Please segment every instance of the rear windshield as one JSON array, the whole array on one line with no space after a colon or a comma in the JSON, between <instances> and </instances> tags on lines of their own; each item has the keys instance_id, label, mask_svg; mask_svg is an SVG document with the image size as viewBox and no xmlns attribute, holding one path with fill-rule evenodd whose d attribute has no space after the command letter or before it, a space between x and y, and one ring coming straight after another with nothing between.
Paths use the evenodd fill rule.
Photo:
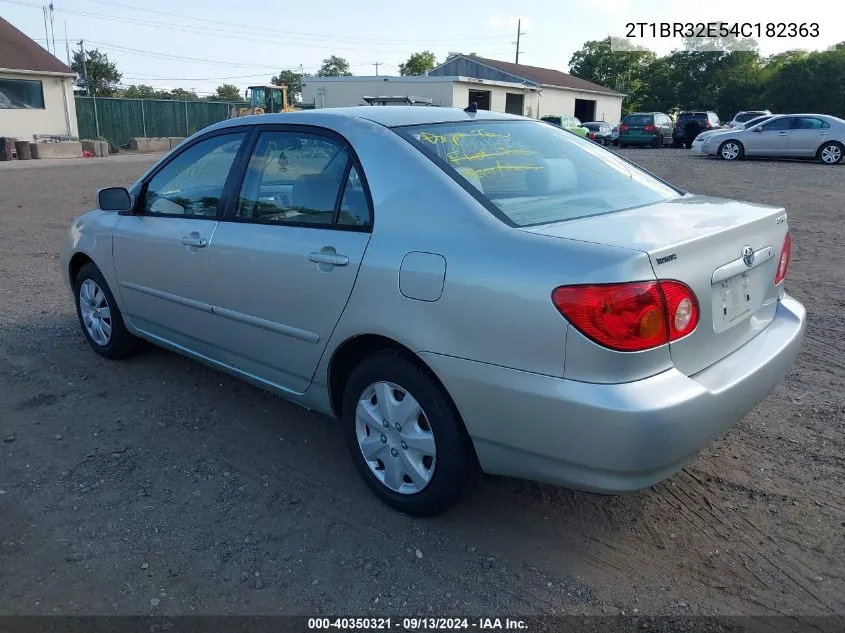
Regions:
<instances>
[{"instance_id":1,"label":"rear windshield","mask_svg":"<svg viewBox=\"0 0 845 633\"><path fill-rule=\"evenodd\" d=\"M410 141L454 178L480 195L486 206L505 222L515 226L529 226L598 215L677 198L682 195L675 189L592 142L559 128L532 121L484 121L476 122L438 123L396 128L397 133Z\"/></svg>"},{"instance_id":2,"label":"rear windshield","mask_svg":"<svg viewBox=\"0 0 845 633\"><path fill-rule=\"evenodd\" d=\"M645 125L652 124L654 119L653 115L645 114L630 114L632 115L627 115L623 121L623 123L630 125Z\"/></svg>"},{"instance_id":3,"label":"rear windshield","mask_svg":"<svg viewBox=\"0 0 845 633\"><path fill-rule=\"evenodd\" d=\"M686 112L679 115L677 120L679 123L684 121L695 120L704 121L708 120L708 114L705 112Z\"/></svg>"},{"instance_id":4,"label":"rear windshield","mask_svg":"<svg viewBox=\"0 0 845 633\"><path fill-rule=\"evenodd\" d=\"M583 123L582 126L592 131L597 131L601 129L601 125L602 124L589 122L590 123Z\"/></svg>"},{"instance_id":5,"label":"rear windshield","mask_svg":"<svg viewBox=\"0 0 845 633\"><path fill-rule=\"evenodd\" d=\"M750 112L736 115L735 120L738 123L743 123L751 120L765 114L764 112Z\"/></svg>"}]
</instances>

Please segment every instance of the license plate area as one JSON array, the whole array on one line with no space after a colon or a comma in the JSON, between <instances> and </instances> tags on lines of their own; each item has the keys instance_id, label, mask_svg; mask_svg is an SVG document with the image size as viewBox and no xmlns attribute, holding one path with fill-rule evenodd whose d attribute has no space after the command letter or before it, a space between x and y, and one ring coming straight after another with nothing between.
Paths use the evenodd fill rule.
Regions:
<instances>
[{"instance_id":1,"label":"license plate area","mask_svg":"<svg viewBox=\"0 0 845 633\"><path fill-rule=\"evenodd\" d=\"M749 318L762 305L764 297L764 289L761 283L760 269L753 269L725 279L712 285L713 328L715 333L723 332Z\"/></svg>"}]
</instances>

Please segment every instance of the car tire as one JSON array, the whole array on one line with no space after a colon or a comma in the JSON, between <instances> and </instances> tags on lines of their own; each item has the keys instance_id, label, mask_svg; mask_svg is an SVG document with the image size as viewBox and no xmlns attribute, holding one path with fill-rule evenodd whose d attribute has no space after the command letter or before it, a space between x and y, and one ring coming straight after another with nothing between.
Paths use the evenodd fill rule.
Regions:
<instances>
[{"instance_id":1,"label":"car tire","mask_svg":"<svg viewBox=\"0 0 845 633\"><path fill-rule=\"evenodd\" d=\"M627 145L623 143L618 143L618 147L621 149L623 149L627 148Z\"/></svg>"},{"instance_id":2,"label":"car tire","mask_svg":"<svg viewBox=\"0 0 845 633\"><path fill-rule=\"evenodd\" d=\"M675 148L682 148L684 144L682 142L675 140L673 140L672 147Z\"/></svg>"},{"instance_id":3,"label":"car tire","mask_svg":"<svg viewBox=\"0 0 845 633\"><path fill-rule=\"evenodd\" d=\"M653 143L653 147L656 149L662 149L664 146L664 137L662 136L658 136Z\"/></svg>"},{"instance_id":4,"label":"car tire","mask_svg":"<svg viewBox=\"0 0 845 633\"><path fill-rule=\"evenodd\" d=\"M420 363L401 352L382 352L366 358L354 369L345 386L341 419L349 451L359 473L376 496L390 507L412 516L429 517L443 513L456 504L471 483L476 464L470 438L451 399L440 384ZM400 402L410 402L408 409L402 412Z\"/></svg>"},{"instance_id":5,"label":"car tire","mask_svg":"<svg viewBox=\"0 0 845 633\"><path fill-rule=\"evenodd\" d=\"M77 315L83 333L91 346L98 354L113 360L128 358L138 352L141 347L141 340L131 334L126 328L120 311L113 295L101 272L95 264L89 262L82 266L77 275L73 285Z\"/></svg>"},{"instance_id":6,"label":"car tire","mask_svg":"<svg viewBox=\"0 0 845 633\"><path fill-rule=\"evenodd\" d=\"M725 141L719 146L718 153L719 157L725 160L731 161L740 160L744 154L744 149L741 142L731 139Z\"/></svg>"},{"instance_id":7,"label":"car tire","mask_svg":"<svg viewBox=\"0 0 845 633\"><path fill-rule=\"evenodd\" d=\"M832 141L823 144L819 149L817 153L818 160L827 165L835 165L840 163L843 159L843 154L845 154L842 144Z\"/></svg>"}]
</instances>

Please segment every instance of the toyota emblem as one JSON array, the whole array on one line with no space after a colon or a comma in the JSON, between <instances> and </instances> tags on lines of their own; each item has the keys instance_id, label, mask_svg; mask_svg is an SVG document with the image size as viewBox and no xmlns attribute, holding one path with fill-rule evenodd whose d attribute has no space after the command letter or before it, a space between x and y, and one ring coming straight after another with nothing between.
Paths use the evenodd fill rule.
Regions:
<instances>
[{"instance_id":1,"label":"toyota emblem","mask_svg":"<svg viewBox=\"0 0 845 633\"><path fill-rule=\"evenodd\" d=\"M742 259L746 266L750 267L754 264L755 258L755 253L753 248L747 245L742 248Z\"/></svg>"}]
</instances>

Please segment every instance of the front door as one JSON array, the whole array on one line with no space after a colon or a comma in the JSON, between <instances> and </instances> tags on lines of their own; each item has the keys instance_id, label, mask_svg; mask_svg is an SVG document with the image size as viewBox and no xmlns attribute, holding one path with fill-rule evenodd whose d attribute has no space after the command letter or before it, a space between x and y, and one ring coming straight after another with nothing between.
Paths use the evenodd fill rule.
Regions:
<instances>
[{"instance_id":1,"label":"front door","mask_svg":"<svg viewBox=\"0 0 845 633\"><path fill-rule=\"evenodd\" d=\"M790 131L795 117L781 117L766 123L743 135L742 141L747 155L776 156L784 156L788 154L789 140Z\"/></svg>"},{"instance_id":2,"label":"front door","mask_svg":"<svg viewBox=\"0 0 845 633\"><path fill-rule=\"evenodd\" d=\"M136 328L157 339L209 356L216 336L210 300L209 269L209 251L222 209L225 187L236 156L245 137L244 131L211 136L185 149L156 171L142 188L134 214L121 217L113 234L114 267L126 316Z\"/></svg>"},{"instance_id":3,"label":"front door","mask_svg":"<svg viewBox=\"0 0 845 633\"><path fill-rule=\"evenodd\" d=\"M343 140L319 129L288 127L267 129L260 134L247 167L238 197L233 199L214 235L210 250L211 298L228 364L274 386L301 394L308 388L321 357L351 293L371 232L371 210L360 168Z\"/></svg>"}]
</instances>

